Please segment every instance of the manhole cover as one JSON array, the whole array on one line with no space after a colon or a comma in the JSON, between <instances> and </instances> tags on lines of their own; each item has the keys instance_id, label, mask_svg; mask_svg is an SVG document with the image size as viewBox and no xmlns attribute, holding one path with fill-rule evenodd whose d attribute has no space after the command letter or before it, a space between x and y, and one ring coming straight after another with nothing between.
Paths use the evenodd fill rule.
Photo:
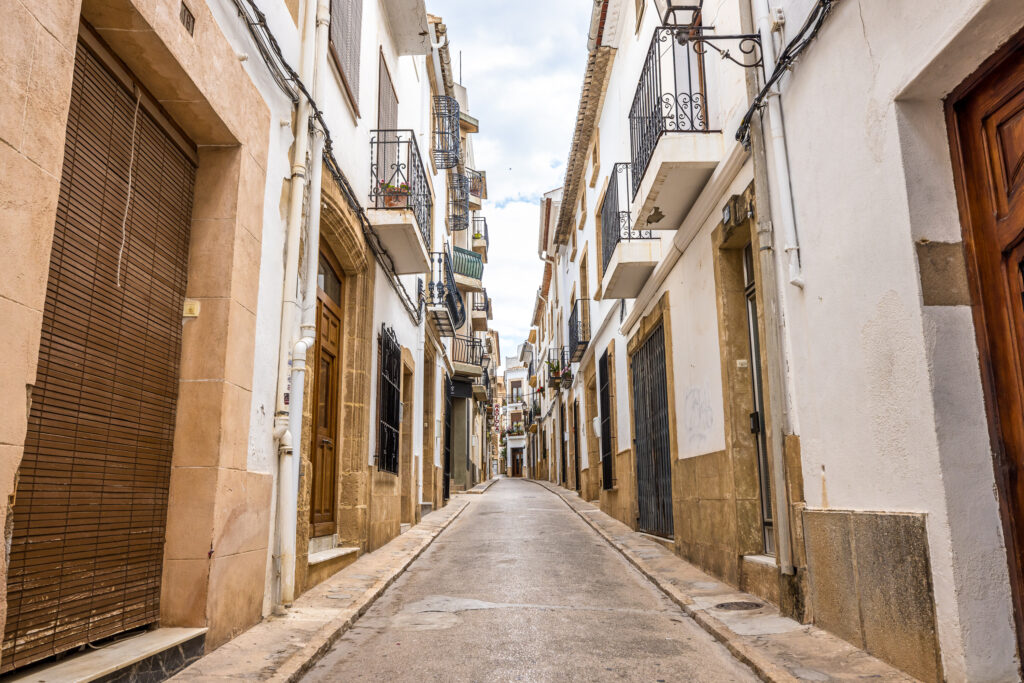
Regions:
<instances>
[{"instance_id":1,"label":"manhole cover","mask_svg":"<svg viewBox=\"0 0 1024 683\"><path fill-rule=\"evenodd\" d=\"M754 610L763 607L763 605L759 603L747 601L736 601L734 602L728 602L717 604L714 608L721 610L737 611Z\"/></svg>"}]
</instances>

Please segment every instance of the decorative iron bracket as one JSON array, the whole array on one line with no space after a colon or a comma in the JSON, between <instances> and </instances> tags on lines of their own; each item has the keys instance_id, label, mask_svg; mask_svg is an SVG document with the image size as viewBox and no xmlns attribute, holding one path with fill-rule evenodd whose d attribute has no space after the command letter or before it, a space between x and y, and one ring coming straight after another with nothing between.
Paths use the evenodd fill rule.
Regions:
<instances>
[{"instance_id":1,"label":"decorative iron bracket","mask_svg":"<svg viewBox=\"0 0 1024 683\"><path fill-rule=\"evenodd\" d=\"M727 59L744 68L764 68L761 40L760 34L709 35L704 32L714 27L689 26L676 28L675 38L680 45L691 44L695 52L702 55L708 54L709 49L714 51L723 59ZM737 50L746 57L735 57L730 49L720 47L715 43L720 42L735 41Z\"/></svg>"}]
</instances>

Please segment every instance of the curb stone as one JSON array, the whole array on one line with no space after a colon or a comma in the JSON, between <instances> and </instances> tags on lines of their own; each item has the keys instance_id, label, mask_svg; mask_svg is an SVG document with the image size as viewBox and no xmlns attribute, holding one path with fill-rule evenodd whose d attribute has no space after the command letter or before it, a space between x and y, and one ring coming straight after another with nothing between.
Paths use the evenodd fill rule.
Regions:
<instances>
[{"instance_id":1,"label":"curb stone","mask_svg":"<svg viewBox=\"0 0 1024 683\"><path fill-rule=\"evenodd\" d=\"M811 665L801 666L800 656L775 646L765 646L771 635L751 638L737 633L725 623L697 605L696 601L656 569L649 566L646 559L633 553L617 536L602 528L593 517L595 512L612 520L596 506L579 498L571 499L574 492L564 491L549 482L528 479L534 483L557 495L565 504L701 627L721 643L739 660L751 668L758 677L771 683L798 683L804 681L834 680L865 677L881 681L897 681L909 683L917 680L817 627L810 625L800 625L822 655L828 657L828 649L833 649L839 667L832 671L824 671ZM692 567L689 563L654 541L643 539L649 545L685 566ZM742 593L708 575L704 575L708 581L722 584L732 596L746 595L748 599L764 603L764 599ZM843 670L842 663L855 663L859 671ZM638 533L626 527L629 533L641 537Z\"/></svg>"}]
</instances>

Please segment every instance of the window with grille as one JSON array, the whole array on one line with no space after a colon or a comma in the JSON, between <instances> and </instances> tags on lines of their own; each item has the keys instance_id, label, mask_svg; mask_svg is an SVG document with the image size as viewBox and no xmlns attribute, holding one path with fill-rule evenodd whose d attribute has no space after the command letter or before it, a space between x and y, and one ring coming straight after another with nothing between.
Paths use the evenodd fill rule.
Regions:
<instances>
[{"instance_id":1,"label":"window with grille","mask_svg":"<svg viewBox=\"0 0 1024 683\"><path fill-rule=\"evenodd\" d=\"M600 449L602 469L602 484L604 489L610 489L614 487L613 452L611 441L612 433L611 399L610 394L610 373L608 352L606 350L599 359L598 372L600 411Z\"/></svg>"},{"instance_id":2,"label":"window with grille","mask_svg":"<svg viewBox=\"0 0 1024 683\"><path fill-rule=\"evenodd\" d=\"M378 340L378 426L377 465L379 470L398 474L401 414L401 348L392 329L382 325Z\"/></svg>"},{"instance_id":3,"label":"window with grille","mask_svg":"<svg viewBox=\"0 0 1024 683\"><path fill-rule=\"evenodd\" d=\"M331 48L345 88L352 103L358 114L359 98L359 78L362 13L362 0L331 0L331 16L329 33Z\"/></svg>"}]
</instances>

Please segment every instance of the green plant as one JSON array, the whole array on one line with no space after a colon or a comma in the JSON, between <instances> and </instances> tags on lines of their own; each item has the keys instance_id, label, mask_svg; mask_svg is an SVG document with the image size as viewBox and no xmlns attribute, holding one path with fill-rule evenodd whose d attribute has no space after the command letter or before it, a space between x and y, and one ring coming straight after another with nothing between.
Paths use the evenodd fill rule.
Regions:
<instances>
[{"instance_id":1,"label":"green plant","mask_svg":"<svg viewBox=\"0 0 1024 683\"><path fill-rule=\"evenodd\" d=\"M483 237L482 233L477 232L473 234L473 238L476 239L483 239Z\"/></svg>"}]
</instances>

